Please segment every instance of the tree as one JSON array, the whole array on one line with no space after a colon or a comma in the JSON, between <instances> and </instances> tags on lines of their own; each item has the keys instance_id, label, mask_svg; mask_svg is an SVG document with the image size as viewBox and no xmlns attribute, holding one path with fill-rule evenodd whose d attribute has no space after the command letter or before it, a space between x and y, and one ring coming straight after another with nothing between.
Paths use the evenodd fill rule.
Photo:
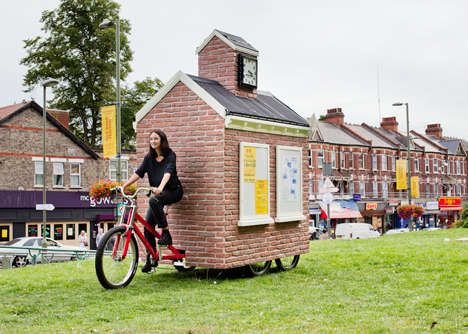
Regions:
<instances>
[{"instance_id":1,"label":"tree","mask_svg":"<svg viewBox=\"0 0 468 334\"><path fill-rule=\"evenodd\" d=\"M51 11L43 11L41 19L42 29L46 36L38 36L24 41L27 55L20 62L29 68L23 80L29 92L36 85L46 78L54 78L61 82L54 90L54 97L51 103L52 107L70 111L70 127L72 131L90 145L95 147L100 141L100 117L99 110L101 106L115 103L115 83L113 79L115 75L115 28L105 29L100 29L99 25L106 19L114 21L119 18L119 4L110 0L61 0L58 8ZM121 20L120 26L121 62L121 77L123 81L131 70L130 65L132 54L127 37L130 32L130 23L126 20Z\"/></svg>"},{"instance_id":2,"label":"tree","mask_svg":"<svg viewBox=\"0 0 468 334\"><path fill-rule=\"evenodd\" d=\"M135 81L133 88L124 87L122 90L122 104L121 108L122 124L122 147L126 149L133 149L135 140L135 132L133 128L133 122L135 119L135 113L142 108L145 103L154 95L155 95L164 84L157 78L152 79L150 78L146 78L142 81Z\"/></svg>"}]
</instances>

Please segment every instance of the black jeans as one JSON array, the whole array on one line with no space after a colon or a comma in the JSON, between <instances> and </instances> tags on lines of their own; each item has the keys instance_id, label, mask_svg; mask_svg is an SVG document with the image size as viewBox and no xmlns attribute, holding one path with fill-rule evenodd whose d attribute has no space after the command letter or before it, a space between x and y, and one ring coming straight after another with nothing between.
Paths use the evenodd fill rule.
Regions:
<instances>
[{"instance_id":1,"label":"black jeans","mask_svg":"<svg viewBox=\"0 0 468 334\"><path fill-rule=\"evenodd\" d=\"M146 220L153 228L157 224L159 228L166 228L168 225L165 213L164 212L164 206L167 205L179 202L183 196L183 189L180 185L177 189L166 189L158 195L152 196L149 200L149 207L146 214ZM145 229L144 232L145 237L149 242L154 249L156 248L156 242L154 237L149 231Z\"/></svg>"}]
</instances>

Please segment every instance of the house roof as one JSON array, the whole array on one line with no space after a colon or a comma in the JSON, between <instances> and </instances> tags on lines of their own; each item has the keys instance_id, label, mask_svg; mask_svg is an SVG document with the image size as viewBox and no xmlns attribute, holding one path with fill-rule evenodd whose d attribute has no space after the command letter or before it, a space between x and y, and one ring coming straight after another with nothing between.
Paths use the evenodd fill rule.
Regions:
<instances>
[{"instance_id":1,"label":"house roof","mask_svg":"<svg viewBox=\"0 0 468 334\"><path fill-rule=\"evenodd\" d=\"M35 101L29 101L0 108L0 125L6 122L15 116L25 111L30 109L35 111L41 115L43 115L43 111L42 107L38 105ZM87 145L80 139L76 136L69 130L62 125L59 121L48 113L46 113L47 120L51 123L58 128L58 130L71 140L93 158L98 159L99 158L98 154Z\"/></svg>"},{"instance_id":2,"label":"house roof","mask_svg":"<svg viewBox=\"0 0 468 334\"><path fill-rule=\"evenodd\" d=\"M288 106L271 94L266 92L257 91L257 97L250 97L236 96L216 81L190 75L188 76L192 79L219 102L226 110L226 115L234 115L265 120L307 127L309 126L307 121Z\"/></svg>"},{"instance_id":3,"label":"house roof","mask_svg":"<svg viewBox=\"0 0 468 334\"><path fill-rule=\"evenodd\" d=\"M27 104L27 102L23 101L23 102L7 106L1 107L0 108L0 122L4 119L8 117L23 106Z\"/></svg>"},{"instance_id":4,"label":"house roof","mask_svg":"<svg viewBox=\"0 0 468 334\"><path fill-rule=\"evenodd\" d=\"M384 136L380 136L376 133L366 127L362 125L348 124L345 125L350 128L362 137L366 139L371 141L372 145L372 146L376 147L389 148L395 149L399 147L393 144L388 140L386 140L382 138Z\"/></svg>"},{"instance_id":5,"label":"house roof","mask_svg":"<svg viewBox=\"0 0 468 334\"><path fill-rule=\"evenodd\" d=\"M222 117L225 118L230 115L292 125L309 128L307 121L278 99L272 95L267 93L259 93L257 97L253 98L236 96L216 81L186 74L179 71L136 113L136 123L145 117L174 86L179 82L183 83Z\"/></svg>"},{"instance_id":6,"label":"house roof","mask_svg":"<svg viewBox=\"0 0 468 334\"><path fill-rule=\"evenodd\" d=\"M464 149L462 140L460 139L433 139L435 140L441 145L447 148L450 154L466 154Z\"/></svg>"},{"instance_id":7,"label":"house roof","mask_svg":"<svg viewBox=\"0 0 468 334\"><path fill-rule=\"evenodd\" d=\"M247 42L242 38L238 36L234 35L215 29L203 42L196 50L198 54L209 42L212 38L216 36L233 49L237 51L249 54L254 56L258 56L258 50L254 48L251 44Z\"/></svg>"},{"instance_id":8,"label":"house roof","mask_svg":"<svg viewBox=\"0 0 468 334\"><path fill-rule=\"evenodd\" d=\"M432 140L428 137L417 132L413 130L411 130L411 134L416 135L412 137L415 144L416 144L425 148L423 149L428 152L445 153L446 153L447 149L447 148Z\"/></svg>"},{"instance_id":9,"label":"house roof","mask_svg":"<svg viewBox=\"0 0 468 334\"><path fill-rule=\"evenodd\" d=\"M324 142L335 144L348 145L368 146L369 143L351 134L343 129L338 125L331 123L323 121L319 121L318 124L319 130Z\"/></svg>"}]
</instances>

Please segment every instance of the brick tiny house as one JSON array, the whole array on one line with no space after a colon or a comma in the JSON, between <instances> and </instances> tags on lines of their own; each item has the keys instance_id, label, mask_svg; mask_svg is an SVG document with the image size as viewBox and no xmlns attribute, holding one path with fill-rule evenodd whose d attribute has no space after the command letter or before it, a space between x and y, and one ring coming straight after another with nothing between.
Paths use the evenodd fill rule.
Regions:
<instances>
[{"instance_id":1,"label":"brick tiny house","mask_svg":"<svg viewBox=\"0 0 468 334\"><path fill-rule=\"evenodd\" d=\"M177 169L184 188L184 199L169 209L169 225L176 246L187 251L187 262L191 265L212 268L229 268L308 252L307 224L305 220L247 226L239 226L240 186L240 142L264 144L269 145L269 195L269 217L276 218L276 149L277 145L302 148L302 215L307 216L307 194L306 163L308 124L305 120L270 94L257 92L256 88L239 84L238 65L240 55L248 55L252 60L259 53L241 38L215 30L197 50L199 57L199 77L192 76L179 72L139 111L136 118L137 154L141 160L148 151L150 131L159 127L166 132L170 145L177 155ZM140 214L147 209L147 199L142 197L139 201Z\"/></svg>"}]
</instances>

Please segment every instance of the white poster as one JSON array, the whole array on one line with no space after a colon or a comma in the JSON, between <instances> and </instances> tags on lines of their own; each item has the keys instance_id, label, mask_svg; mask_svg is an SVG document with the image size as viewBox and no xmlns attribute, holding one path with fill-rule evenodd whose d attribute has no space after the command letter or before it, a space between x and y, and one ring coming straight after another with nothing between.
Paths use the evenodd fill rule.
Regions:
<instances>
[{"instance_id":1,"label":"white poster","mask_svg":"<svg viewBox=\"0 0 468 334\"><path fill-rule=\"evenodd\" d=\"M240 175L239 179L240 195L239 209L240 215L238 223L239 226L246 226L268 224L274 222L270 215L269 186L269 146L265 144L253 143L248 143L240 142Z\"/></svg>"},{"instance_id":2,"label":"white poster","mask_svg":"<svg viewBox=\"0 0 468 334\"><path fill-rule=\"evenodd\" d=\"M276 150L277 170L277 182L276 186L277 198L277 215L275 219L276 222L299 221L305 219L303 211L302 176L302 147L277 146Z\"/></svg>"}]
</instances>

